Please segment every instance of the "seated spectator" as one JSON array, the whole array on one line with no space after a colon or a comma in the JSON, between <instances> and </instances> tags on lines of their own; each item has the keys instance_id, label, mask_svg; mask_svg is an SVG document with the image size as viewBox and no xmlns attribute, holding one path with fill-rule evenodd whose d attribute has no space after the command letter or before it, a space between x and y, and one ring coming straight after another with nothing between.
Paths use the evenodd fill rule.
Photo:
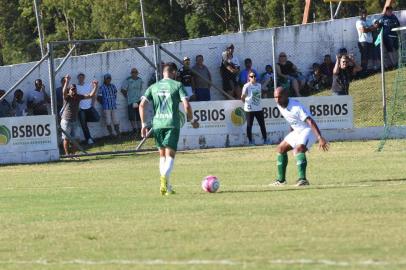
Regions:
<instances>
[{"instance_id":1,"label":"seated spectator","mask_svg":"<svg viewBox=\"0 0 406 270\"><path fill-rule=\"evenodd\" d=\"M210 91L210 87L211 85L207 81L211 82L211 74L209 70L203 63L204 59L202 55L197 55L196 58L196 63L193 67L192 70L196 73L200 75L200 77L193 73L192 82L193 88L195 92L196 100L197 101L207 101L211 100ZM201 79L204 78L205 80Z\"/></svg>"},{"instance_id":2,"label":"seated spectator","mask_svg":"<svg viewBox=\"0 0 406 270\"><path fill-rule=\"evenodd\" d=\"M186 56L186 57L183 58L183 66L178 70L177 75L177 80L182 82L183 85L187 93L187 96L190 100L193 95L192 83L192 80L193 74L191 70L190 63L190 58Z\"/></svg>"},{"instance_id":3,"label":"seated spectator","mask_svg":"<svg viewBox=\"0 0 406 270\"><path fill-rule=\"evenodd\" d=\"M27 102L28 107L32 112L33 115L48 115L48 111L47 107L50 102L50 98L49 97L45 91L45 87L43 84L41 79L37 79L36 81L35 79L35 89L31 91L28 93Z\"/></svg>"},{"instance_id":4,"label":"seated spectator","mask_svg":"<svg viewBox=\"0 0 406 270\"><path fill-rule=\"evenodd\" d=\"M333 76L332 89L333 95L349 95L349 85L352 78L354 76L363 69L360 66L356 64L354 60L345 54L343 55L337 55L336 59L336 63L333 72ZM351 69L350 64L352 67Z\"/></svg>"},{"instance_id":5,"label":"seated spectator","mask_svg":"<svg viewBox=\"0 0 406 270\"><path fill-rule=\"evenodd\" d=\"M262 97L265 98L271 98L273 97L274 85L274 75L273 70L271 65L266 65L265 70L265 72L261 74L260 78L260 82L262 86Z\"/></svg>"},{"instance_id":6,"label":"seated spectator","mask_svg":"<svg viewBox=\"0 0 406 270\"><path fill-rule=\"evenodd\" d=\"M104 75L104 82L100 87L98 95L98 99L102 106L105 118L106 125L110 136L113 137L120 137L120 131L119 120L117 110L117 89L115 85L111 83L112 78L110 74L108 73ZM114 136L113 130L113 126L114 124L114 129L116 134Z\"/></svg>"},{"instance_id":7,"label":"seated spectator","mask_svg":"<svg viewBox=\"0 0 406 270\"><path fill-rule=\"evenodd\" d=\"M239 86L237 82L237 77L240 71L240 67L239 63L238 58L234 56L234 44L230 44L222 54L222 58L220 70L221 75L223 83L223 90L227 92L231 96L235 98L239 98L241 94Z\"/></svg>"},{"instance_id":8,"label":"seated spectator","mask_svg":"<svg viewBox=\"0 0 406 270\"><path fill-rule=\"evenodd\" d=\"M0 103L0 117L11 117L13 115L12 108L9 102L5 99L3 99ZM4 96L6 92L5 90L0 90L0 98Z\"/></svg>"},{"instance_id":9,"label":"seated spectator","mask_svg":"<svg viewBox=\"0 0 406 270\"><path fill-rule=\"evenodd\" d=\"M12 102L12 107L15 113L15 116L26 116L27 114L27 102L24 98L24 93L21 89L17 89L14 93L14 98Z\"/></svg>"},{"instance_id":10,"label":"seated spectator","mask_svg":"<svg viewBox=\"0 0 406 270\"><path fill-rule=\"evenodd\" d=\"M334 61L333 63L331 57L328 53L324 57L323 63L320 65L320 69L321 73L327 77L328 87L331 87L333 74L333 70L335 65Z\"/></svg>"},{"instance_id":11,"label":"seated spectator","mask_svg":"<svg viewBox=\"0 0 406 270\"><path fill-rule=\"evenodd\" d=\"M131 124L134 133L139 139L141 136L141 121L139 111L140 98L142 97L143 93L143 80L138 76L139 72L138 72L137 68L131 68L131 76L125 79L121 87L121 91L123 95L127 98L127 104L128 118Z\"/></svg>"},{"instance_id":12,"label":"seated spectator","mask_svg":"<svg viewBox=\"0 0 406 270\"><path fill-rule=\"evenodd\" d=\"M305 78L303 76L298 70L296 66L290 61L287 60L287 56L286 53L282 52L279 55L279 59L276 68L278 79L284 79L284 80L289 82L294 91L295 96L300 97L301 95L300 91L305 82Z\"/></svg>"},{"instance_id":13,"label":"seated spectator","mask_svg":"<svg viewBox=\"0 0 406 270\"><path fill-rule=\"evenodd\" d=\"M251 72L255 73L256 77L259 78L259 76L258 72L254 69L252 67L252 60L249 58L244 59L245 69L240 72L239 79L240 86L241 86L245 85L248 81L248 77Z\"/></svg>"},{"instance_id":14,"label":"seated spectator","mask_svg":"<svg viewBox=\"0 0 406 270\"><path fill-rule=\"evenodd\" d=\"M77 89L75 83L69 86L70 76L66 75L64 79L63 90L64 108L63 112L61 116L61 121L60 125L63 131L62 136L64 150L66 155L73 154L76 152L76 148L74 144L71 143L71 139L75 139L77 135L76 131L78 126L77 119L78 121L79 104L81 100L85 99L89 99L93 98L96 94L98 82L93 80L93 87L90 93L85 95L81 95L77 93Z\"/></svg>"},{"instance_id":15,"label":"seated spectator","mask_svg":"<svg viewBox=\"0 0 406 270\"><path fill-rule=\"evenodd\" d=\"M320 65L317 63L313 63L312 67L312 71L310 73L307 78L306 85L307 91L308 89L309 94L317 93L318 92L322 89L328 87L328 79L326 75L322 74L321 70L320 69Z\"/></svg>"}]
</instances>

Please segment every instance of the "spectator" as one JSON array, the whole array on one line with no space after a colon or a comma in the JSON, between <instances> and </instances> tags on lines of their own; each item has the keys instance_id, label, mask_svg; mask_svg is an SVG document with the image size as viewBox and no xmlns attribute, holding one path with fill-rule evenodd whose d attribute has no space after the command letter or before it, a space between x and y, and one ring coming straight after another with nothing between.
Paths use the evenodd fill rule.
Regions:
<instances>
[{"instance_id":1,"label":"spectator","mask_svg":"<svg viewBox=\"0 0 406 270\"><path fill-rule=\"evenodd\" d=\"M12 108L9 102L5 99L3 99L0 103L0 118L3 117L11 117L13 115L12 110ZM0 98L4 96L6 92L5 90L1 90L0 88Z\"/></svg>"},{"instance_id":2,"label":"spectator","mask_svg":"<svg viewBox=\"0 0 406 270\"><path fill-rule=\"evenodd\" d=\"M262 93L262 97L265 98L269 98L273 97L274 85L274 75L273 70L271 65L266 65L265 70L265 72L261 74L260 79L261 77Z\"/></svg>"},{"instance_id":3,"label":"spectator","mask_svg":"<svg viewBox=\"0 0 406 270\"><path fill-rule=\"evenodd\" d=\"M96 94L98 82L93 80L92 87L92 91L85 95L78 94L77 90L77 86L74 84L68 86L70 80L70 76L66 75L64 79L63 89L64 109L61 118L62 137L64 150L66 155L73 154L76 152L76 148L74 144L71 143L71 139L76 138L77 120L78 118L79 104L81 100L93 98Z\"/></svg>"},{"instance_id":4,"label":"spectator","mask_svg":"<svg viewBox=\"0 0 406 270\"><path fill-rule=\"evenodd\" d=\"M239 87L237 83L237 77L240 70L240 66L239 63L238 58L234 56L234 45L230 44L222 54L222 58L220 70L221 75L223 83L223 90L227 92L231 96L236 98L240 96L240 91Z\"/></svg>"},{"instance_id":5,"label":"spectator","mask_svg":"<svg viewBox=\"0 0 406 270\"><path fill-rule=\"evenodd\" d=\"M332 83L333 71L335 64L336 63L332 62L331 56L328 54L327 53L324 57L323 63L320 65L320 69L321 73L327 77L328 87L331 87Z\"/></svg>"},{"instance_id":6,"label":"spectator","mask_svg":"<svg viewBox=\"0 0 406 270\"><path fill-rule=\"evenodd\" d=\"M110 74L108 73L104 75L104 83L100 87L98 97L103 109L105 118L106 125L110 136L112 137L114 136L113 129L112 125L114 125L114 129L116 133L115 137L120 137L120 132L119 121L117 113L117 106L116 102L117 98L117 89L115 85L111 83L112 78Z\"/></svg>"},{"instance_id":7,"label":"spectator","mask_svg":"<svg viewBox=\"0 0 406 270\"><path fill-rule=\"evenodd\" d=\"M399 47L397 33L392 31L392 29L400 26L398 18L393 14L393 10L391 6L387 6L383 15L378 21L379 27L383 29L382 32L382 41L384 45L384 49L386 50L388 58L388 63L384 65L390 69L397 67L398 63L398 55L397 51Z\"/></svg>"},{"instance_id":8,"label":"spectator","mask_svg":"<svg viewBox=\"0 0 406 270\"><path fill-rule=\"evenodd\" d=\"M368 65L368 59L372 59L373 41L372 32L376 30L375 28L369 20L367 20L367 13L366 9L362 9L360 13L360 17L356 23L356 28L358 32L358 46L361 56L361 62L362 72L364 76L367 75Z\"/></svg>"},{"instance_id":9,"label":"spectator","mask_svg":"<svg viewBox=\"0 0 406 270\"><path fill-rule=\"evenodd\" d=\"M57 106L57 110L58 114L62 114L63 102L63 95L62 90L63 92L64 79L65 81L64 77L62 77L60 83L61 81L61 86L55 89L56 94Z\"/></svg>"},{"instance_id":10,"label":"spectator","mask_svg":"<svg viewBox=\"0 0 406 270\"><path fill-rule=\"evenodd\" d=\"M204 59L202 55L197 55L196 58L196 63L193 67L192 70L196 73L200 75L200 77L193 73L192 82L196 97L196 101L208 101L211 99L210 92L210 85L207 81L211 82L212 78L211 79L211 74L209 70L203 63ZM204 78L205 80L201 79Z\"/></svg>"},{"instance_id":11,"label":"spectator","mask_svg":"<svg viewBox=\"0 0 406 270\"><path fill-rule=\"evenodd\" d=\"M190 63L190 58L186 56L186 57L183 58L183 66L178 70L177 75L177 80L182 82L187 94L187 98L189 99L193 96L192 81L193 74L191 70Z\"/></svg>"},{"instance_id":12,"label":"spectator","mask_svg":"<svg viewBox=\"0 0 406 270\"><path fill-rule=\"evenodd\" d=\"M380 67L380 46L375 46L375 43L378 38L379 34L379 32L378 31L374 31L372 32L373 42L372 57L373 65L373 69L375 72L379 71ZM374 19L373 22L375 29L378 29L379 27L379 23L377 19Z\"/></svg>"},{"instance_id":13,"label":"spectator","mask_svg":"<svg viewBox=\"0 0 406 270\"><path fill-rule=\"evenodd\" d=\"M128 118L131 124L134 133L137 137L141 137L141 121L139 112L139 108L140 100L143 94L143 80L138 76L139 72L138 72L137 68L131 68L131 76L125 79L121 87L121 91L123 95L127 98L127 102Z\"/></svg>"},{"instance_id":14,"label":"spectator","mask_svg":"<svg viewBox=\"0 0 406 270\"><path fill-rule=\"evenodd\" d=\"M296 96L299 97L301 96L300 91L302 84L304 85L304 78L298 70L296 66L290 61L287 60L287 56L286 53L282 52L279 55L279 59L276 68L278 79L281 78L289 82L290 82L291 86L293 89Z\"/></svg>"},{"instance_id":15,"label":"spectator","mask_svg":"<svg viewBox=\"0 0 406 270\"><path fill-rule=\"evenodd\" d=\"M244 111L246 112L247 126L247 136L249 141L249 145L254 145L254 141L252 137L252 129L254 118L256 118L260 127L263 139L263 143L266 144L268 143L264 117L264 113L262 109L261 102L261 84L257 83L256 79L256 75L253 71L248 74L250 80L243 87L241 99L244 103Z\"/></svg>"},{"instance_id":16,"label":"spectator","mask_svg":"<svg viewBox=\"0 0 406 270\"><path fill-rule=\"evenodd\" d=\"M309 94L315 93L319 92L322 88L328 87L328 79L326 75L322 74L321 70L320 69L320 65L317 63L313 63L312 67L312 71L310 73L307 78L306 84L308 91L309 89Z\"/></svg>"},{"instance_id":17,"label":"spectator","mask_svg":"<svg viewBox=\"0 0 406 270\"><path fill-rule=\"evenodd\" d=\"M14 93L14 97L12 103L12 107L16 116L26 116L27 114L27 102L24 98L24 93L21 89L17 89Z\"/></svg>"},{"instance_id":18,"label":"spectator","mask_svg":"<svg viewBox=\"0 0 406 270\"><path fill-rule=\"evenodd\" d=\"M249 58L244 59L245 69L240 72L239 78L239 82L241 86L245 85L247 83L249 74L252 72L255 73L257 79L258 78L259 80L259 75L257 71L256 70L252 68L252 60Z\"/></svg>"},{"instance_id":19,"label":"spectator","mask_svg":"<svg viewBox=\"0 0 406 270\"><path fill-rule=\"evenodd\" d=\"M79 107L80 107L79 112L79 121L87 144L90 145L94 144L94 140L91 136L90 131L88 126L88 122L97 122L100 120L100 116L94 107L95 98L94 96L90 99L84 99L80 100ZM93 82L91 86L91 84L85 82L85 74L81 72L77 75L78 82L77 86L77 94L85 96L91 93L93 86Z\"/></svg>"},{"instance_id":20,"label":"spectator","mask_svg":"<svg viewBox=\"0 0 406 270\"><path fill-rule=\"evenodd\" d=\"M337 55L336 59L336 63L333 72L332 91L334 95L349 95L349 87L350 81L362 68L355 63L354 60L347 55ZM352 63L353 68L349 67Z\"/></svg>"},{"instance_id":21,"label":"spectator","mask_svg":"<svg viewBox=\"0 0 406 270\"><path fill-rule=\"evenodd\" d=\"M50 101L50 97L46 94L44 85L43 84L41 79L37 79L36 81L35 79L35 89L30 92L29 93L27 99L27 104L29 109L32 110L32 114L35 115L48 115L48 112L47 105Z\"/></svg>"}]
</instances>

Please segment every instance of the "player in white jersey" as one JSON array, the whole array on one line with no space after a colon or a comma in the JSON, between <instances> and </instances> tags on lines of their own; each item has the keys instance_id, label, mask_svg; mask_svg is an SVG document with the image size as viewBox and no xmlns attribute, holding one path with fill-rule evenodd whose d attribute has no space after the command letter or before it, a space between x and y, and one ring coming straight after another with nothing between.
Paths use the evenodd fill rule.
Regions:
<instances>
[{"instance_id":1,"label":"player in white jersey","mask_svg":"<svg viewBox=\"0 0 406 270\"><path fill-rule=\"evenodd\" d=\"M275 186L286 185L286 168L288 161L287 151L293 150L294 155L295 155L299 178L296 185L297 186L309 185L309 182L306 178L306 170L307 162L305 153L309 150L312 145L318 140L320 149L324 151L328 151L328 142L323 138L317 125L306 108L298 101L288 97L288 92L281 87L277 87L274 92L274 98L281 113L290 125L292 130L277 147L278 156L277 157L278 177L276 181L270 185Z\"/></svg>"}]
</instances>

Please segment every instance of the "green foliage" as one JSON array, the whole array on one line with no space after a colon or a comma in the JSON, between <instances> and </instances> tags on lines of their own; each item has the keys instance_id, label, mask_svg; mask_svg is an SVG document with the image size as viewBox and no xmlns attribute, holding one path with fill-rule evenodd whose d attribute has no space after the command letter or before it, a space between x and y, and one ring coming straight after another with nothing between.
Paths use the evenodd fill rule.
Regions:
<instances>
[{"instance_id":1,"label":"green foliage","mask_svg":"<svg viewBox=\"0 0 406 270\"><path fill-rule=\"evenodd\" d=\"M40 9L45 42L53 40L68 40L143 36L143 32L139 0L40 0ZM163 41L170 41L238 31L237 0L144 0L144 10L147 30L148 34L159 38ZM39 41L32 0L0 0L0 64L9 64L40 59ZM304 5L304 0L240 0L242 4L245 30L254 30L259 28L283 26L283 4L285 4L287 25L300 24L302 20ZM370 13L381 12L385 0L368 0L364 2L344 3L338 15L339 18L357 16L360 7L365 6ZM309 22L330 19L330 6L322 0L313 0L309 16ZM76 54L119 48L121 44L87 45L76 49ZM406 0L400 0L394 6L398 9L406 8ZM68 48L56 51L62 55Z\"/></svg>"}]
</instances>

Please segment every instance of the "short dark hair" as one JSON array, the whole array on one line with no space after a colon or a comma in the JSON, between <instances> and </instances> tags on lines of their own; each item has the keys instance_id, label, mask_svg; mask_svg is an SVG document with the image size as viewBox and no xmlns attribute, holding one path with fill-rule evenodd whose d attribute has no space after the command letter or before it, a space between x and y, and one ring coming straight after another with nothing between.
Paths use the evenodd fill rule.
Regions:
<instances>
[{"instance_id":1,"label":"short dark hair","mask_svg":"<svg viewBox=\"0 0 406 270\"><path fill-rule=\"evenodd\" d=\"M244 61L245 64L250 63L252 63L252 60L250 58L246 58Z\"/></svg>"},{"instance_id":2,"label":"short dark hair","mask_svg":"<svg viewBox=\"0 0 406 270\"><path fill-rule=\"evenodd\" d=\"M195 59L197 60L199 57L204 58L203 55L199 54L200 55L196 55Z\"/></svg>"},{"instance_id":3,"label":"short dark hair","mask_svg":"<svg viewBox=\"0 0 406 270\"><path fill-rule=\"evenodd\" d=\"M40 82L42 83L42 80L40 79L36 79L34 83L36 84Z\"/></svg>"},{"instance_id":4,"label":"short dark hair","mask_svg":"<svg viewBox=\"0 0 406 270\"><path fill-rule=\"evenodd\" d=\"M178 69L175 63L173 62L168 62L164 64L163 69L163 70L167 69L170 72L174 72L178 70Z\"/></svg>"},{"instance_id":5,"label":"short dark hair","mask_svg":"<svg viewBox=\"0 0 406 270\"><path fill-rule=\"evenodd\" d=\"M325 56L324 54L324 58L328 57L331 58L331 55L330 54L326 54Z\"/></svg>"},{"instance_id":6,"label":"short dark hair","mask_svg":"<svg viewBox=\"0 0 406 270\"><path fill-rule=\"evenodd\" d=\"M360 15L365 14L367 14L367 10L365 8L361 8L360 11Z\"/></svg>"},{"instance_id":7,"label":"short dark hair","mask_svg":"<svg viewBox=\"0 0 406 270\"><path fill-rule=\"evenodd\" d=\"M21 94L25 93L20 89L17 89L15 92L15 94L18 93L23 93Z\"/></svg>"},{"instance_id":8,"label":"short dark hair","mask_svg":"<svg viewBox=\"0 0 406 270\"><path fill-rule=\"evenodd\" d=\"M385 11L392 10L393 10L392 5L391 7L390 5L386 7L385 10Z\"/></svg>"}]
</instances>

